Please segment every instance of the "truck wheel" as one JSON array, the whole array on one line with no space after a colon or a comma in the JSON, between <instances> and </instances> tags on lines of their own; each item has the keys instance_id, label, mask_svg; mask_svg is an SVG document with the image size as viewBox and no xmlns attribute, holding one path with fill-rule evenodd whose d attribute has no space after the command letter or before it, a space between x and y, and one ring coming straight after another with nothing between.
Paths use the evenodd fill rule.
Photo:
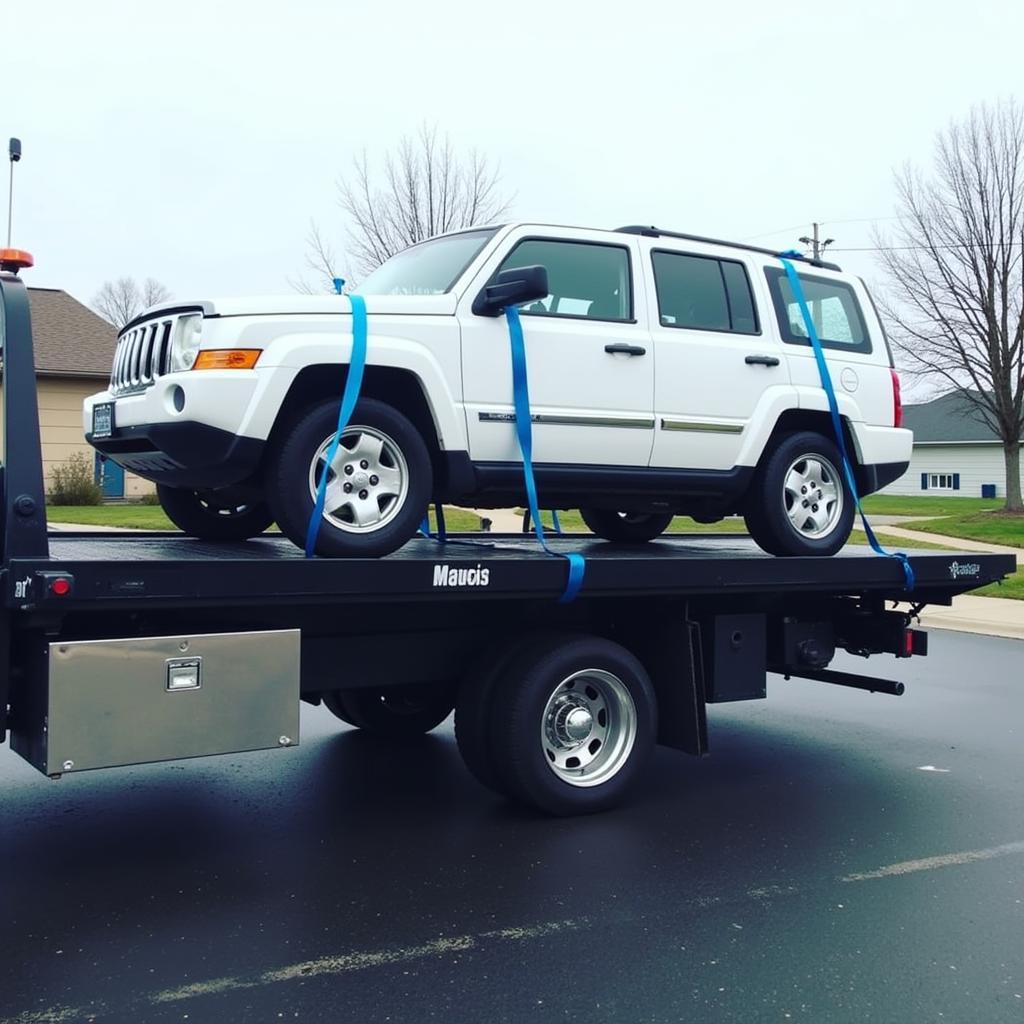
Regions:
<instances>
[{"instance_id":1,"label":"truck wheel","mask_svg":"<svg viewBox=\"0 0 1024 1024\"><path fill-rule=\"evenodd\" d=\"M274 518L268 506L262 502L243 504L218 500L216 492L205 492L157 485L157 494L163 510L170 520L185 533L196 538L224 542L245 540L261 534L273 524Z\"/></svg>"},{"instance_id":2,"label":"truck wheel","mask_svg":"<svg viewBox=\"0 0 1024 1024\"><path fill-rule=\"evenodd\" d=\"M570 815L602 811L621 801L636 782L655 744L657 711L654 690L641 663L623 647L605 639L589 636L562 637L531 644L502 671L490 694L490 732L498 774L513 797L553 815Z\"/></svg>"},{"instance_id":3,"label":"truck wheel","mask_svg":"<svg viewBox=\"0 0 1024 1024\"><path fill-rule=\"evenodd\" d=\"M779 556L831 555L840 550L850 537L855 511L854 503L843 475L841 455L834 442L815 432L805 431L783 437L758 470L748 500L748 508L745 518L749 533L763 550Z\"/></svg>"},{"instance_id":4,"label":"truck wheel","mask_svg":"<svg viewBox=\"0 0 1024 1024\"><path fill-rule=\"evenodd\" d=\"M324 703L339 719L364 731L383 738L403 738L421 735L434 729L450 715L454 706L454 688L447 684L437 684L339 690L324 696Z\"/></svg>"},{"instance_id":5,"label":"truck wheel","mask_svg":"<svg viewBox=\"0 0 1024 1024\"><path fill-rule=\"evenodd\" d=\"M638 543L650 541L662 534L674 518L671 514L626 513L599 509L580 509L581 516L585 524L596 535L611 542Z\"/></svg>"},{"instance_id":6,"label":"truck wheel","mask_svg":"<svg viewBox=\"0 0 1024 1024\"><path fill-rule=\"evenodd\" d=\"M502 777L499 764L495 762L491 723L492 694L495 684L510 662L523 648L522 638L499 643L472 662L460 683L455 709L455 736L462 759L473 776L484 786L504 796L509 796L509 789Z\"/></svg>"},{"instance_id":7,"label":"truck wheel","mask_svg":"<svg viewBox=\"0 0 1024 1024\"><path fill-rule=\"evenodd\" d=\"M404 415L385 403L370 398L359 400L328 473L326 500L316 547L318 555L345 557L379 557L397 550L416 533L432 493L432 468L427 448L417 429ZM268 501L283 532L298 546L305 547L307 531L327 453L335 435L339 402L332 400L318 404L293 426L272 457L267 482Z\"/></svg>"}]
</instances>

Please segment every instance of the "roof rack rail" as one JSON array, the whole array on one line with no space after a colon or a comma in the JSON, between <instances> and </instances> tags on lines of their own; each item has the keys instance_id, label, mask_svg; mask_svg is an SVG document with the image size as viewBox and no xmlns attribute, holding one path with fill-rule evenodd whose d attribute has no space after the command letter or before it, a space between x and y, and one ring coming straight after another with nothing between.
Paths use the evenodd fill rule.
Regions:
<instances>
[{"instance_id":1,"label":"roof rack rail","mask_svg":"<svg viewBox=\"0 0 1024 1024\"><path fill-rule=\"evenodd\" d=\"M618 232L651 237L668 237L703 243L725 246L732 248L760 253L778 258L782 255L782 251L714 238L665 230L659 228L655 226L629 225L614 229ZM841 267L833 263L814 259L794 253L792 257L819 268L837 271L841 271Z\"/></svg>"}]
</instances>

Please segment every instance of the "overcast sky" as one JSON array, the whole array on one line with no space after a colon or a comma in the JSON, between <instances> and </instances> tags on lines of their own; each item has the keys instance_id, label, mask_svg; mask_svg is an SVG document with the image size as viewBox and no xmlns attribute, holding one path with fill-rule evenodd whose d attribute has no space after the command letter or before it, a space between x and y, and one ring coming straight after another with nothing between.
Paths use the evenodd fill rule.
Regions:
<instances>
[{"instance_id":1,"label":"overcast sky","mask_svg":"<svg viewBox=\"0 0 1024 1024\"><path fill-rule=\"evenodd\" d=\"M20 136L25 156L15 170L14 244L34 252L38 266L24 276L30 284L61 287L87 302L106 278L156 276L179 298L288 291L287 278L301 272L310 218L343 250L344 228L333 185L357 152L382 150L427 120L500 163L505 188L516 196L509 218L611 227L639 222L787 248L821 219L843 266L874 277L871 253L842 251L871 245L871 222L893 216L892 168L906 160L928 162L935 132L976 102L1024 92L1024 4L1017 2L691 2L405 2L138 2L5 0L0 18L1 137Z\"/></svg>"}]
</instances>

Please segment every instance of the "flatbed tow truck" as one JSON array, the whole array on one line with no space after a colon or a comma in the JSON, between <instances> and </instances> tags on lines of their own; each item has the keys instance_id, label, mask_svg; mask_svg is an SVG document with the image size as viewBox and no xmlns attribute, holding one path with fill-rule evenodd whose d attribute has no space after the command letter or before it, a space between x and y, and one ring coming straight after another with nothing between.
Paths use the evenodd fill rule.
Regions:
<instances>
[{"instance_id":1,"label":"flatbed tow truck","mask_svg":"<svg viewBox=\"0 0 1024 1024\"><path fill-rule=\"evenodd\" d=\"M213 544L173 534L48 534L29 309L18 260L10 255L0 271L4 449L0 530L0 737L45 775L246 750L290 747L298 742L299 702L325 703L341 720L386 737L412 736L438 725L455 707L457 739L465 761L480 781L506 796L558 815L605 809L642 781L644 760L656 742L699 756L708 753L707 703L765 698L767 672L899 696L900 682L828 669L836 650L901 658L927 654L927 635L912 626L914 612L1005 577L1017 568L1011 555L914 553L915 590L907 594L902 563L854 546L833 557L772 557L744 536L676 535L646 545L620 546L579 536L553 537L552 548L586 555L586 579L577 600L561 604L567 562L547 556L531 536L488 534L413 541L386 559L308 559L288 541L271 534L240 544ZM910 612L888 606L909 601Z\"/></svg>"}]
</instances>

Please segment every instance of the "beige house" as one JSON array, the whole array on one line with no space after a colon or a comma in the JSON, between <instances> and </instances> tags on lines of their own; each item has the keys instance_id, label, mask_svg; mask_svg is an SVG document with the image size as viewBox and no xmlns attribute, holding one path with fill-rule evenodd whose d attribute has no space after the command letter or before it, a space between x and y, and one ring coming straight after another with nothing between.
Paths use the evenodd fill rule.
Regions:
<instances>
[{"instance_id":1,"label":"beige house","mask_svg":"<svg viewBox=\"0 0 1024 1024\"><path fill-rule=\"evenodd\" d=\"M101 483L108 498L137 497L153 491L153 485L98 457L98 453L85 441L82 426L82 404L85 397L103 389L109 379L117 333L115 328L63 290L28 287L37 380L43 464L47 490L50 484L52 469L78 451L94 464L97 481Z\"/></svg>"}]
</instances>

